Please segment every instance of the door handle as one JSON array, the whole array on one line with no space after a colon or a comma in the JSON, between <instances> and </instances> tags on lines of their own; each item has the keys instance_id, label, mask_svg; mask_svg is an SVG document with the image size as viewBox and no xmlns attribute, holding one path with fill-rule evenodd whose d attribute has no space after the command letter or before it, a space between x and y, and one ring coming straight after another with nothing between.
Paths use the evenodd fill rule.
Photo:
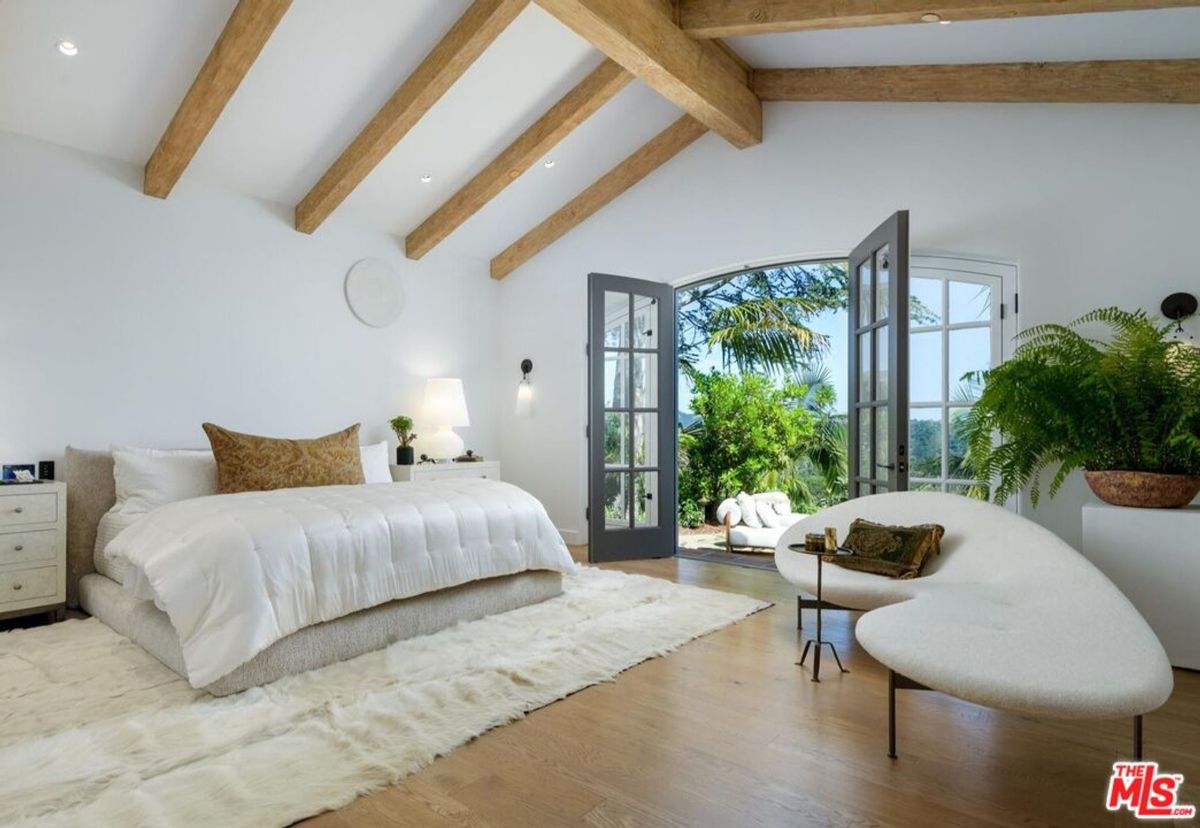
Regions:
<instances>
[{"instance_id":1,"label":"door handle","mask_svg":"<svg viewBox=\"0 0 1200 828\"><path fill-rule=\"evenodd\" d=\"M876 466L884 469L893 470L896 468L895 464L887 464L877 463Z\"/></svg>"}]
</instances>

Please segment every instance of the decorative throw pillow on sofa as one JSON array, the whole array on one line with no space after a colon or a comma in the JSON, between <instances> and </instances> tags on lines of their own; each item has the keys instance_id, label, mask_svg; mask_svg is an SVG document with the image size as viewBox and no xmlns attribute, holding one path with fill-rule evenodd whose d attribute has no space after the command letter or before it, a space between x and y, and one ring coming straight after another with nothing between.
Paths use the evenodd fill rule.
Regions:
<instances>
[{"instance_id":1,"label":"decorative throw pillow on sofa","mask_svg":"<svg viewBox=\"0 0 1200 828\"><path fill-rule=\"evenodd\" d=\"M756 501L756 510L760 521L764 527L771 528L776 528L781 525L780 516L776 510L773 503L765 501Z\"/></svg>"},{"instance_id":2,"label":"decorative throw pillow on sofa","mask_svg":"<svg viewBox=\"0 0 1200 828\"><path fill-rule=\"evenodd\" d=\"M729 518L729 525L735 526L741 523L742 517L742 512L736 500L732 498L727 498L718 505L715 514L716 518L720 524L725 524L727 515Z\"/></svg>"},{"instance_id":3,"label":"decorative throw pillow on sofa","mask_svg":"<svg viewBox=\"0 0 1200 828\"><path fill-rule=\"evenodd\" d=\"M940 541L944 534L945 528L935 523L908 527L883 525L857 518L851 525L842 546L851 551L850 555L826 556L825 560L845 568L894 578L907 579L917 577L926 561L940 552Z\"/></svg>"},{"instance_id":4,"label":"decorative throw pillow on sofa","mask_svg":"<svg viewBox=\"0 0 1200 828\"><path fill-rule=\"evenodd\" d=\"M203 427L209 438L217 464L219 492L227 493L313 486L364 484L363 462L358 443L359 423L339 432L315 439L283 439L244 434L228 430L210 423L204 423Z\"/></svg>"},{"instance_id":5,"label":"decorative throw pillow on sofa","mask_svg":"<svg viewBox=\"0 0 1200 828\"><path fill-rule=\"evenodd\" d=\"M756 502L747 492L740 492L736 497L736 502L742 513L742 520L746 526L754 528L760 528L762 523L758 515Z\"/></svg>"}]
</instances>

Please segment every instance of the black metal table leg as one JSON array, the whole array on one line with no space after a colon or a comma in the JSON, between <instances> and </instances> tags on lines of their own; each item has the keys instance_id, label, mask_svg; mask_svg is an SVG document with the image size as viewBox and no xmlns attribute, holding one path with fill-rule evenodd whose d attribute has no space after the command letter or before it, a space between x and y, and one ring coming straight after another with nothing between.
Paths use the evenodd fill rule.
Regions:
<instances>
[{"instance_id":1,"label":"black metal table leg","mask_svg":"<svg viewBox=\"0 0 1200 828\"><path fill-rule=\"evenodd\" d=\"M896 747L896 724L895 705L896 675L894 670L889 670L888 687L888 756L893 759L897 758Z\"/></svg>"},{"instance_id":2,"label":"black metal table leg","mask_svg":"<svg viewBox=\"0 0 1200 828\"><path fill-rule=\"evenodd\" d=\"M849 672L842 664L833 642L823 640L823 627L822 610L824 606L823 597L823 561L821 556L817 554L817 567L818 571L815 608L816 612L816 638L805 640L805 645L798 665L803 667L811 647L814 654L814 663L811 681L820 682L820 673L821 651L824 646L829 646L839 669L843 674ZM801 622L800 618L804 600L798 596L797 601L797 628L801 629Z\"/></svg>"}]
</instances>

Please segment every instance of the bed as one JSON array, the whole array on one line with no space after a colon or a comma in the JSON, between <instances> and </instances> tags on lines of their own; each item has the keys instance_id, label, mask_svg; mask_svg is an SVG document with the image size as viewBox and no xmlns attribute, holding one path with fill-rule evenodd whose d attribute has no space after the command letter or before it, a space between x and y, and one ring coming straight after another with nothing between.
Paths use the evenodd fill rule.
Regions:
<instances>
[{"instance_id":1,"label":"bed","mask_svg":"<svg viewBox=\"0 0 1200 828\"><path fill-rule=\"evenodd\" d=\"M420 592L401 599L382 602L288 632L229 670L223 666L197 667L193 652L189 671L189 655L171 615L151 600L96 570L94 557L100 520L116 501L112 454L67 448L65 465L68 494L68 601L141 646L168 667L214 695L223 696L379 649L399 640L436 631L456 623L506 611L554 597L562 592L562 573L573 567L560 538L553 539L562 549L545 549L536 568L524 568L529 564L511 563L505 566L521 571L466 579L460 571L447 577L461 581L445 588L422 590L419 585L406 588ZM203 511L203 506L181 504L180 513ZM397 483L383 486L412 487L437 484ZM143 532L144 541L153 541L153 532ZM345 498L358 492L333 493ZM397 489L411 495L414 489Z\"/></svg>"}]
</instances>

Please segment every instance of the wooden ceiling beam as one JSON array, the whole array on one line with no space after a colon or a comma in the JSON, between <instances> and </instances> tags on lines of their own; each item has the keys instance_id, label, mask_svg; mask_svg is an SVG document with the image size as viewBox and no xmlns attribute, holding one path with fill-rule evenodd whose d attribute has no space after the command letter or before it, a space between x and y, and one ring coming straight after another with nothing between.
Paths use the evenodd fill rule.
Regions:
<instances>
[{"instance_id":1,"label":"wooden ceiling beam","mask_svg":"<svg viewBox=\"0 0 1200 828\"><path fill-rule=\"evenodd\" d=\"M317 182L295 209L295 228L301 232L312 233L367 176L527 5L529 0L475 0L466 11Z\"/></svg>"},{"instance_id":2,"label":"wooden ceiling beam","mask_svg":"<svg viewBox=\"0 0 1200 828\"><path fill-rule=\"evenodd\" d=\"M290 5L292 0L239 0L221 33L145 166L143 188L147 195L166 198L180 178Z\"/></svg>"},{"instance_id":3,"label":"wooden ceiling beam","mask_svg":"<svg viewBox=\"0 0 1200 828\"><path fill-rule=\"evenodd\" d=\"M1200 104L1200 59L1068 62L882 66L837 68L757 70L754 74L754 90L765 101L978 102L1107 103L1151 103Z\"/></svg>"},{"instance_id":4,"label":"wooden ceiling beam","mask_svg":"<svg viewBox=\"0 0 1200 828\"><path fill-rule=\"evenodd\" d=\"M681 28L692 38L703 39L809 30L904 24L927 22L926 15L936 14L940 20L953 21L1185 7L1200 5L1200 0L944 0L931 2L925 0L780 0L680 0L677 14Z\"/></svg>"},{"instance_id":5,"label":"wooden ceiling beam","mask_svg":"<svg viewBox=\"0 0 1200 828\"><path fill-rule=\"evenodd\" d=\"M493 279L503 279L514 270L632 187L707 132L708 128L686 114L640 148L561 208L491 260L491 275Z\"/></svg>"},{"instance_id":6,"label":"wooden ceiling beam","mask_svg":"<svg viewBox=\"0 0 1200 828\"><path fill-rule=\"evenodd\" d=\"M606 60L544 114L486 167L406 237L406 255L412 259L420 259L502 191L631 81L633 76L612 60Z\"/></svg>"},{"instance_id":7,"label":"wooden ceiling beam","mask_svg":"<svg viewBox=\"0 0 1200 828\"><path fill-rule=\"evenodd\" d=\"M721 135L736 147L743 148L760 143L762 139L762 106L748 85L747 71L732 56L716 44L694 40L679 28L670 12L671 6L659 0L537 0L538 4L605 54L701 123Z\"/></svg>"}]
</instances>

